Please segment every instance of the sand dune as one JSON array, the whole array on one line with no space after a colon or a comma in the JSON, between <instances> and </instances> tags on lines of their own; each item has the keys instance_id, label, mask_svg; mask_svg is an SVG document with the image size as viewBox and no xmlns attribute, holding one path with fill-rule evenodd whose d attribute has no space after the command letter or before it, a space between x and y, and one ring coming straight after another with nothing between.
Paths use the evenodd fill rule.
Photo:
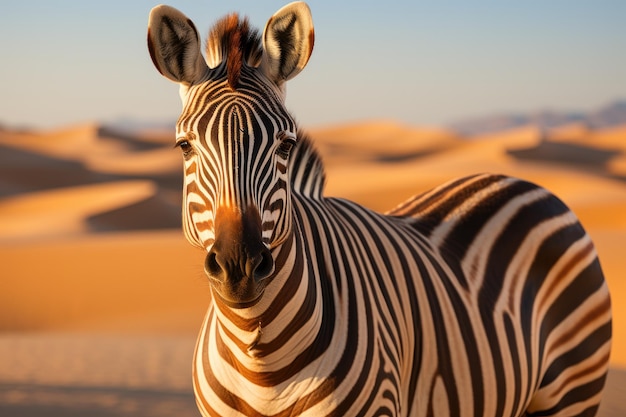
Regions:
<instances>
[{"instance_id":1,"label":"sand dune","mask_svg":"<svg viewBox=\"0 0 626 417\"><path fill-rule=\"evenodd\" d=\"M162 175L180 169L181 165L179 152L173 151L174 132L139 132L135 134L124 133L105 128L95 124L86 124L81 126L57 130L46 134L35 132L0 132L0 145L29 152L51 158L56 158L58 163L71 161L82 163L86 168L99 173L130 175Z\"/></svg>"},{"instance_id":2,"label":"sand dune","mask_svg":"<svg viewBox=\"0 0 626 417\"><path fill-rule=\"evenodd\" d=\"M535 149L541 143L540 132L533 128L525 128L495 135L484 136L470 141L458 141L426 157L388 164L382 163L374 158L358 163L345 163L335 160L342 157L326 150L323 155L327 161L327 194L350 198L381 211L389 209L389 205L454 178L481 172L503 173L532 181L549 189L558 195L577 212L576 206L587 207L596 205L603 211L612 206L618 208L615 218L603 216L584 216L590 224L610 222L615 219L621 225L624 219L618 211L626 202L626 183L614 177L605 164L611 162L602 154L597 154L598 161L592 168L581 166L575 162L568 163L566 156L558 155L559 160L550 159L548 154L540 158L520 157L510 150ZM626 139L626 129L623 137L616 133L612 136L606 135L604 142L610 147L609 138L618 143ZM380 198L381 191L388 195L397 195L396 199Z\"/></svg>"},{"instance_id":3,"label":"sand dune","mask_svg":"<svg viewBox=\"0 0 626 417\"><path fill-rule=\"evenodd\" d=\"M546 134L531 127L464 140L443 129L417 129L388 122L369 122L361 124L311 129L310 133L325 159L328 179L327 194L352 199L376 210L386 211L410 196L427 190L452 178L479 172L500 172L534 181L556 193L575 211L592 234L608 231L619 236L609 239L616 244L626 229L626 183L609 170L611 159L597 150L625 150L626 128L612 128L605 131L590 131L583 126L573 126ZM90 239L101 239L94 232L162 229L180 227L181 162L179 152L171 146L172 133L168 131L118 132L93 123L49 132L24 132L0 131L0 191L4 189L4 198L0 199L0 242L39 242L42 238L66 240L68 236L86 236ZM573 148L544 148L545 143L573 146L576 153L586 152L594 164L580 164L557 151ZM620 264L609 260L607 274L615 280L623 273ZM65 242L67 252L73 252L72 244ZM59 264L72 261L59 256ZM71 178L74 170L81 179ZM57 182L49 187L52 177ZM519 150L530 150L526 155Z\"/></svg>"},{"instance_id":4,"label":"sand dune","mask_svg":"<svg viewBox=\"0 0 626 417\"><path fill-rule=\"evenodd\" d=\"M436 128L426 128L418 129L388 121L373 121L358 124L334 126L322 128L312 129L307 132L317 143L318 149L329 165L349 163L353 164L357 162L371 160L390 163L404 161L432 154L458 144L458 139L449 131Z\"/></svg>"},{"instance_id":5,"label":"sand dune","mask_svg":"<svg viewBox=\"0 0 626 417\"><path fill-rule=\"evenodd\" d=\"M135 152L131 154L123 153L117 154L113 156L108 155L98 154L85 159L85 163L88 168L98 172L120 174L126 175L139 174L157 175L181 169L182 164L178 152L173 152L171 148L159 149L140 152Z\"/></svg>"},{"instance_id":6,"label":"sand dune","mask_svg":"<svg viewBox=\"0 0 626 417\"><path fill-rule=\"evenodd\" d=\"M4 359L0 372L0 415L29 417L46 416L79 417L89 416L104 417L140 417L199 416L193 397L190 374L190 365L194 344L194 337L127 335L100 335L57 332L50 334L43 333L9 334L0 335L0 357ZM624 414L623 398L626 393L626 370L612 369L609 374L606 388L598 417L618 417ZM33 357L46 357L48 361L32 361Z\"/></svg>"},{"instance_id":7,"label":"sand dune","mask_svg":"<svg viewBox=\"0 0 626 417\"><path fill-rule=\"evenodd\" d=\"M186 336L109 335L78 333L57 332L53 333L0 333L0 415L15 417L56 416L65 417L81 417L88 416L105 417L130 416L134 417L199 416L195 404L189 371L195 338ZM33 360L33 358L46 358L46 360Z\"/></svg>"},{"instance_id":8,"label":"sand dune","mask_svg":"<svg viewBox=\"0 0 626 417\"><path fill-rule=\"evenodd\" d=\"M51 236L61 236L87 232L86 219L94 214L104 212L125 206L148 197L155 193L156 187L151 181L124 181L118 182L65 188L58 190L43 191L31 193L21 196L10 197L0 200L0 241L9 241L15 239L31 238L35 240Z\"/></svg>"},{"instance_id":9,"label":"sand dune","mask_svg":"<svg viewBox=\"0 0 626 417\"><path fill-rule=\"evenodd\" d=\"M0 264L2 268L3 289L0 293L0 330L50 330L117 331L139 333L153 332L158 334L177 333L194 334L202 319L209 295L209 288L203 274L203 253L187 244L179 230L164 232L109 233L102 235L88 235L53 239L33 239L0 246Z\"/></svg>"},{"instance_id":10,"label":"sand dune","mask_svg":"<svg viewBox=\"0 0 626 417\"><path fill-rule=\"evenodd\" d=\"M173 136L171 132L130 134L116 132L93 123L49 132L24 132L0 131L0 199L0 226L0 240L22 237L58 236L95 231L159 228L177 227L181 223L179 206L182 178L180 153L164 138ZM145 215L136 215L142 209Z\"/></svg>"},{"instance_id":11,"label":"sand dune","mask_svg":"<svg viewBox=\"0 0 626 417\"><path fill-rule=\"evenodd\" d=\"M82 160L87 155L96 153L105 154L118 153L129 149L122 143L109 140L98 134L100 127L96 124L85 124L47 132L27 131L12 132L4 130L0 134L0 143L17 148L65 160Z\"/></svg>"},{"instance_id":12,"label":"sand dune","mask_svg":"<svg viewBox=\"0 0 626 417\"><path fill-rule=\"evenodd\" d=\"M176 343L185 344L184 362L208 303L209 289L202 271L204 254L186 243L180 230L180 197L182 178L180 153L172 147L173 136L171 131L119 132L94 123L48 132L0 131L0 333L0 392L0 412L16 415L80 415L89 409L97 415L165 415L138 412L159 397L165 401L161 410L184 409L194 413L188 385L167 384L158 372L163 368L162 355ZM498 172L528 179L553 191L575 211L594 239L613 296L614 314L614 346L611 359L612 365L626 367L626 303L622 302L626 287L623 246L626 241L626 126L596 131L576 124L546 133L530 127L465 139L443 129L419 129L390 122L372 122L309 130L327 164L327 195L349 198L378 211L386 211L405 199L450 179L479 172ZM143 357L130 346L143 346L153 362L150 369L128 365L129 378L144 381L133 385L124 380L95 380L79 367L81 359L100 368L86 356L91 347L105 360L111 354L98 350L113 343L134 358ZM75 380L48 380L35 374L48 368L36 360L41 345L62 346L77 357ZM625 374L615 370L602 416L620 415ZM18 359L28 366L18 369L3 350L22 342L25 356ZM117 372L133 360L110 365L116 359L108 359L109 372ZM184 372L183 378L190 376L187 368L162 372ZM52 369L46 375L62 377L61 371ZM76 407L67 406L74 398ZM147 348L154 341L154 352Z\"/></svg>"}]
</instances>

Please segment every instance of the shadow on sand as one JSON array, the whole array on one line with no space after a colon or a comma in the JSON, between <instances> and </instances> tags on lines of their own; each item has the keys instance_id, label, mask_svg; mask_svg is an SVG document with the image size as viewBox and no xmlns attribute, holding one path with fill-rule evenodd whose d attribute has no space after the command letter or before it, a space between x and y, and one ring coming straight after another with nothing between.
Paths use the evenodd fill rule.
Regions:
<instances>
[{"instance_id":1,"label":"shadow on sand","mask_svg":"<svg viewBox=\"0 0 626 417\"><path fill-rule=\"evenodd\" d=\"M106 387L51 386L24 384L19 385L5 384L0 384L0 415L16 417L37 417L41 416L58 417L163 417L167 416L196 417L200 415L197 409L192 392L182 392Z\"/></svg>"}]
</instances>

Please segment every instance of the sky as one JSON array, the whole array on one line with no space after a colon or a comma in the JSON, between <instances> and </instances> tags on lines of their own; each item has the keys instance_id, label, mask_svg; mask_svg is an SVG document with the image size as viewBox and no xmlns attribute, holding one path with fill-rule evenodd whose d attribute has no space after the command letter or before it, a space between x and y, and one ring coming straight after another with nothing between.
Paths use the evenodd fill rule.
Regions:
<instances>
[{"instance_id":1,"label":"sky","mask_svg":"<svg viewBox=\"0 0 626 417\"><path fill-rule=\"evenodd\" d=\"M287 84L287 107L302 125L313 126L358 122L367 119L386 119L414 125L440 126L472 117L513 112L530 112L542 110L590 111L626 96L626 0L534 0L498 2L492 0L408 1L330 1L310 0L316 36L315 49L306 69ZM55 128L78 123L130 120L159 123L177 120L181 107L177 86L157 73L152 64L146 46L146 29L149 11L158 2L141 0L86 1L82 0L24 0L3 2L0 13L0 125L43 128ZM204 40L211 24L228 12L237 11L249 17L252 24L262 30L268 18L288 1L200 0L171 0L169 4L181 10L195 22Z\"/></svg>"}]
</instances>

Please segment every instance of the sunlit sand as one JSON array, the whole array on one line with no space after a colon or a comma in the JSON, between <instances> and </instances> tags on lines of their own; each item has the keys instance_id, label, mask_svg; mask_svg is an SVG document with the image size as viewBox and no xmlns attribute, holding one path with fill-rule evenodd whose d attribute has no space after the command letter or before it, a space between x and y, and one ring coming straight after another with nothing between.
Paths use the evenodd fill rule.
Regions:
<instances>
[{"instance_id":1,"label":"sunlit sand","mask_svg":"<svg viewBox=\"0 0 626 417\"><path fill-rule=\"evenodd\" d=\"M190 385L193 342L209 300L209 287L202 270L203 253L187 244L177 224L183 168L171 132L144 132L134 135L120 134L90 124L47 132L0 131L0 341L0 387L0 413L23 410L36 393L48 415L78 415L88 409L114 409L123 403L129 412L108 415L167 415L154 410L149 414L144 405L161 397L169 402L160 410L184 409L195 415ZM626 127L594 131L574 125L552 132L548 138L535 128L524 128L467 140L443 129L420 129L383 120L308 130L326 161L327 195L352 199L378 211L387 211L406 198L453 178L479 172L497 172L525 178L551 189L575 211L593 238L612 294L614 321L612 372L602 415L618 415L624 397L626 357L626 293L624 246L626 242ZM79 388L91 387L93 396L86 396ZM75 399L75 414L65 406Z\"/></svg>"}]
</instances>

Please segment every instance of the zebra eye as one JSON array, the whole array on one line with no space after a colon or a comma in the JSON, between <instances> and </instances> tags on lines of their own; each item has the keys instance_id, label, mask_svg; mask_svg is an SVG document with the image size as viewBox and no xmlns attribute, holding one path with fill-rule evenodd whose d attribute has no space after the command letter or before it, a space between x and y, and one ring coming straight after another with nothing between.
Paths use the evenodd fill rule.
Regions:
<instances>
[{"instance_id":1,"label":"zebra eye","mask_svg":"<svg viewBox=\"0 0 626 417\"><path fill-rule=\"evenodd\" d=\"M276 154L281 158L283 159L287 159L293 147L296 143L296 142L293 138L289 137L283 137L276 150Z\"/></svg>"},{"instance_id":2,"label":"zebra eye","mask_svg":"<svg viewBox=\"0 0 626 417\"><path fill-rule=\"evenodd\" d=\"M180 139L182 140L177 141L175 145L175 147L179 147L182 151L184 159L185 158L189 158L193 152L193 148L189 142L189 141L185 139Z\"/></svg>"}]
</instances>

